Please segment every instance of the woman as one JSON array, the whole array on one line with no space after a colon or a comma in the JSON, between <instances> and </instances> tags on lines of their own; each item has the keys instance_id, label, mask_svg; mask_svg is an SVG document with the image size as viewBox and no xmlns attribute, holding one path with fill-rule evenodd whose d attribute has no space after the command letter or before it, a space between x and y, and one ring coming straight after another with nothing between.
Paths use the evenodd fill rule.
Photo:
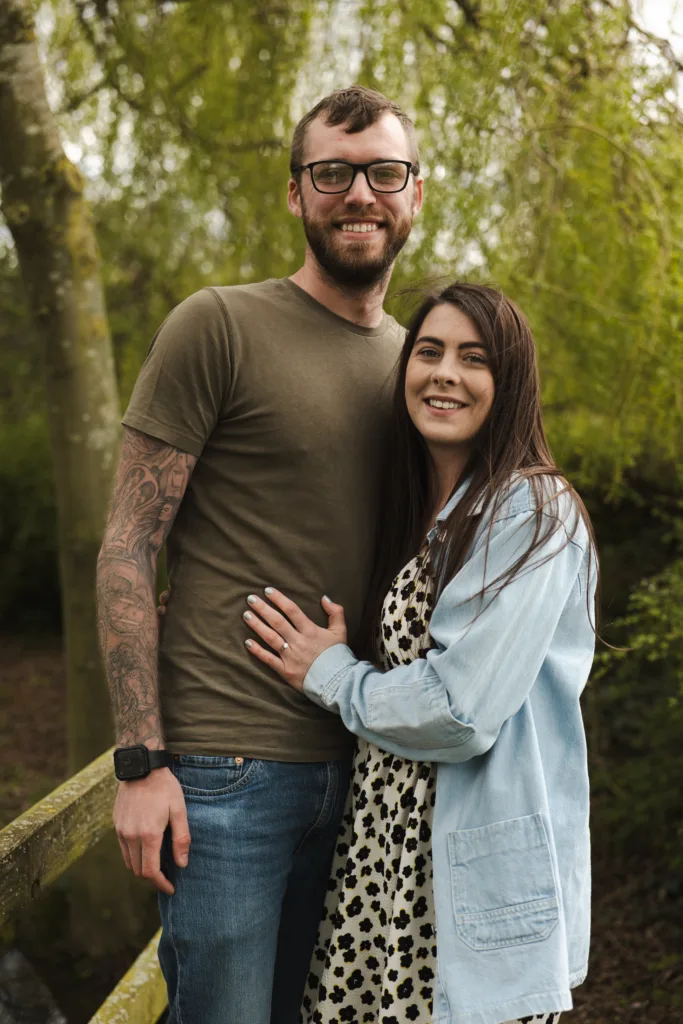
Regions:
<instances>
[{"instance_id":1,"label":"woman","mask_svg":"<svg viewBox=\"0 0 683 1024\"><path fill-rule=\"evenodd\" d=\"M346 645L343 609L323 597L330 628L316 627L286 596L268 587L265 601L251 594L245 619L266 646L248 639L249 651L320 705L338 713L359 740L352 783L302 1010L305 1024L349 1021L372 1024L499 1024L504 1021L553 1021L572 1006L570 990L585 977L588 948L590 883L586 752L579 700L591 666L595 637L592 619L596 580L592 532L585 507L554 466L542 426L534 342L527 321L512 302L491 288L457 283L424 301L409 330L397 370L387 508L376 573L358 659Z\"/></svg>"}]
</instances>

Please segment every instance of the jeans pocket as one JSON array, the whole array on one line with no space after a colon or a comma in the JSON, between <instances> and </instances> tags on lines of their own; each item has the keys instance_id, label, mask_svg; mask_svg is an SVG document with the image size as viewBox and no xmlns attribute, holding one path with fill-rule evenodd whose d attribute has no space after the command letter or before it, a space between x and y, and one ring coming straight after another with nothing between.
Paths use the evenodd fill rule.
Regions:
<instances>
[{"instance_id":1,"label":"jeans pocket","mask_svg":"<svg viewBox=\"0 0 683 1024\"><path fill-rule=\"evenodd\" d=\"M214 756L192 755L179 755L174 761L173 770L185 794L191 796L209 797L226 795L242 789L250 783L256 774L260 763L256 759Z\"/></svg>"},{"instance_id":2,"label":"jeans pocket","mask_svg":"<svg viewBox=\"0 0 683 1024\"><path fill-rule=\"evenodd\" d=\"M548 839L541 813L494 823L483 827L449 833L448 840L453 906L457 933L466 944L476 950L494 949L541 941L550 935L559 920L559 905Z\"/></svg>"}]
</instances>

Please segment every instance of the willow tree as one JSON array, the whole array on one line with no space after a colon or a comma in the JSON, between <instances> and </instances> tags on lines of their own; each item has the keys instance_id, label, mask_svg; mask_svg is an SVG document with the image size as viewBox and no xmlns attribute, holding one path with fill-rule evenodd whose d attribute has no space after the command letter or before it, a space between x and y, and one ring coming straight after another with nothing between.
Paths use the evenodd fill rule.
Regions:
<instances>
[{"instance_id":1,"label":"willow tree","mask_svg":"<svg viewBox=\"0 0 683 1024\"><path fill-rule=\"evenodd\" d=\"M683 406L680 383L683 372L683 286L679 241L683 229L682 118L676 78L682 67L668 46L639 28L632 0L528 0L520 5L501 0L406 0L389 11L385 0L364 0L355 9L357 31L345 43L348 64L360 48L362 79L401 99L415 111L427 173L425 209L417 244L399 266L410 279L437 272L495 279L517 299L531 318L540 350L546 419L555 453L577 482L610 500L626 493L633 475L683 489ZM328 30L329 45L320 62L339 63L341 46ZM340 7L331 0L330 19Z\"/></svg>"},{"instance_id":2,"label":"willow tree","mask_svg":"<svg viewBox=\"0 0 683 1024\"><path fill-rule=\"evenodd\" d=\"M104 261L113 339L122 396L127 396L153 332L172 306L205 284L236 283L288 274L303 251L300 227L287 211L288 146L297 111L301 74L316 57L311 50L311 29L317 4L314 0L289 0L261 4L200 0L191 3L133 0L120 4L87 0L52 0L55 20L47 54L60 95L63 130L69 139L99 159L95 209ZM83 146L83 134L95 142Z\"/></svg>"},{"instance_id":3,"label":"willow tree","mask_svg":"<svg viewBox=\"0 0 683 1024\"><path fill-rule=\"evenodd\" d=\"M675 88L676 61L667 46L638 29L631 0L530 0L512 5L505 0L332 0L253 4L244 2L128 0L125 5L91 0L53 0L58 23L49 47L74 139L86 126L95 132L102 163L99 237L105 246L123 391L128 391L152 331L171 305L204 283L247 281L288 273L300 254L300 232L283 203L292 122L327 89L358 80L393 96L415 115L427 181L426 205L396 271L395 286L441 273L493 278L518 298L532 319L541 351L547 415L554 450L578 481L612 498L626 489L632 469L683 481L683 405L678 392L683 350L675 334L681 313L680 265L676 240L683 229L681 114Z\"/></svg>"}]
</instances>

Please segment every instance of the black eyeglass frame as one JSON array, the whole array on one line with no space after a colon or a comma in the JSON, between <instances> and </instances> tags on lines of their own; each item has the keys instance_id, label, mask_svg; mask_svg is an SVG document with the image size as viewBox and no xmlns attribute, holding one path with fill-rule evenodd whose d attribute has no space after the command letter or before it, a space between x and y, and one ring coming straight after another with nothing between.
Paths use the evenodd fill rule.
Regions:
<instances>
[{"instance_id":1,"label":"black eyeglass frame","mask_svg":"<svg viewBox=\"0 0 683 1024\"><path fill-rule=\"evenodd\" d=\"M388 160L377 160L362 164L357 164L342 160L324 160L314 161L307 164L290 168L292 175L306 170L310 171L311 181L315 190L322 194L330 195L335 194L343 194L351 189L358 173L362 172L370 189L378 194L396 194L404 190L407 186L411 172L416 176L419 172L419 166L411 161L386 159ZM345 188L333 191L321 190L316 184L313 169L321 164L336 164L351 167L353 172L351 180ZM401 188L388 190L377 189L371 183L367 172L370 167L384 164L402 164L406 169L406 175L404 183Z\"/></svg>"}]
</instances>

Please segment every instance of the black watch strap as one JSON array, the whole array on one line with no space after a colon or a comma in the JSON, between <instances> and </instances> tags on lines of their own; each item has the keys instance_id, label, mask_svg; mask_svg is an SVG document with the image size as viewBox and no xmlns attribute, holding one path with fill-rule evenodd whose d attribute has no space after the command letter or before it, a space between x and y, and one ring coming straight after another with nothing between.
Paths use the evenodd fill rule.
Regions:
<instances>
[{"instance_id":1,"label":"black watch strap","mask_svg":"<svg viewBox=\"0 0 683 1024\"><path fill-rule=\"evenodd\" d=\"M148 750L148 757L150 770L165 767L171 767L172 763L172 755L166 750Z\"/></svg>"}]
</instances>

